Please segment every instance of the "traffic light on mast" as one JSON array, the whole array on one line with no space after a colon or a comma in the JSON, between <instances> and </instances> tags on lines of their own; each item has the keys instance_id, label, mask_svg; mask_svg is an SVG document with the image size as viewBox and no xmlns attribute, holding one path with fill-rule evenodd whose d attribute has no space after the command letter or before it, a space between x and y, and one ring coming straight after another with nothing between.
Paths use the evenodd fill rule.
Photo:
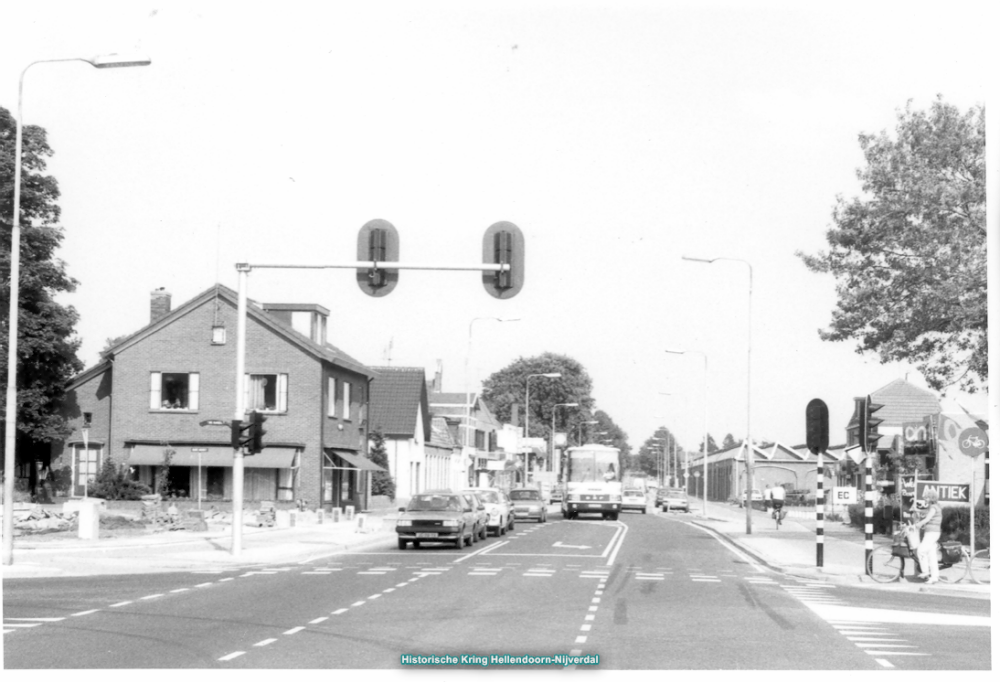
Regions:
<instances>
[{"instance_id":1,"label":"traffic light on mast","mask_svg":"<svg viewBox=\"0 0 1000 682\"><path fill-rule=\"evenodd\" d=\"M501 299L511 298L519 293L524 283L524 267L525 247L523 234L517 226L507 221L500 221L490 226L484 234L482 246L483 264L508 266L504 269L495 271L483 271L482 280L485 289L491 296Z\"/></svg>"},{"instance_id":2,"label":"traffic light on mast","mask_svg":"<svg viewBox=\"0 0 1000 682\"><path fill-rule=\"evenodd\" d=\"M255 411L251 413L250 445L248 454L256 454L261 452L263 448L263 437L266 432L263 427L267 418L261 412Z\"/></svg>"},{"instance_id":3,"label":"traffic light on mast","mask_svg":"<svg viewBox=\"0 0 1000 682\"><path fill-rule=\"evenodd\" d=\"M878 425L884 420L874 417L874 412L879 410L885 405L873 403L870 395L866 395L862 407L861 419L859 435L859 441L864 452L870 452L876 450L881 435L878 430Z\"/></svg>"}]
</instances>

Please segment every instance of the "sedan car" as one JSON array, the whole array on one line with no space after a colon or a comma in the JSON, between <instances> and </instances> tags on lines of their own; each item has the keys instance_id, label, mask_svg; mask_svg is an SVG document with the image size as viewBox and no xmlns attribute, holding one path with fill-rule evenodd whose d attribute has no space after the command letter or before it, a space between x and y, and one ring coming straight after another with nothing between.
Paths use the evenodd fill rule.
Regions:
<instances>
[{"instance_id":1,"label":"sedan car","mask_svg":"<svg viewBox=\"0 0 1000 682\"><path fill-rule=\"evenodd\" d=\"M645 515L647 508L647 501L645 492L639 489L625 489L622 493L621 511L630 510L640 511Z\"/></svg>"},{"instance_id":2,"label":"sedan car","mask_svg":"<svg viewBox=\"0 0 1000 682\"><path fill-rule=\"evenodd\" d=\"M661 507L666 511L678 510L686 512L690 512L689 503L686 492L682 489L670 489L666 491Z\"/></svg>"},{"instance_id":3,"label":"sedan car","mask_svg":"<svg viewBox=\"0 0 1000 682\"><path fill-rule=\"evenodd\" d=\"M516 519L534 519L541 523L545 523L547 518L547 514L545 501L542 496L541 491L535 488L517 488L510 491L510 498L514 505L514 514Z\"/></svg>"},{"instance_id":4,"label":"sedan car","mask_svg":"<svg viewBox=\"0 0 1000 682\"><path fill-rule=\"evenodd\" d=\"M475 511L475 519L476 517L473 543L481 539L485 540L487 536L487 528L489 520L489 515L485 505L476 493L468 491L462 491L462 493L468 500Z\"/></svg>"},{"instance_id":5,"label":"sedan car","mask_svg":"<svg viewBox=\"0 0 1000 682\"><path fill-rule=\"evenodd\" d=\"M759 489L753 489L751 495L751 502L763 502L763 495ZM740 500L740 506L741 508L745 505L746 501L746 492L745 490L741 493Z\"/></svg>"},{"instance_id":6,"label":"sedan car","mask_svg":"<svg viewBox=\"0 0 1000 682\"><path fill-rule=\"evenodd\" d=\"M514 528L514 521L513 506L501 490L494 488L468 488L460 492L474 494L485 505L486 517L486 524L485 528L496 536L499 536Z\"/></svg>"},{"instance_id":7,"label":"sedan car","mask_svg":"<svg viewBox=\"0 0 1000 682\"><path fill-rule=\"evenodd\" d=\"M399 549L405 549L408 543L412 543L415 548L420 547L421 543L453 543L458 549L464 544L472 546L477 528L476 510L465 495L448 491L421 493L413 496L406 507L399 509L400 513L396 523L396 528Z\"/></svg>"},{"instance_id":8,"label":"sedan car","mask_svg":"<svg viewBox=\"0 0 1000 682\"><path fill-rule=\"evenodd\" d=\"M552 504L560 503L563 501L565 493L565 488L564 484L557 484L552 487L550 494L549 503Z\"/></svg>"}]
</instances>

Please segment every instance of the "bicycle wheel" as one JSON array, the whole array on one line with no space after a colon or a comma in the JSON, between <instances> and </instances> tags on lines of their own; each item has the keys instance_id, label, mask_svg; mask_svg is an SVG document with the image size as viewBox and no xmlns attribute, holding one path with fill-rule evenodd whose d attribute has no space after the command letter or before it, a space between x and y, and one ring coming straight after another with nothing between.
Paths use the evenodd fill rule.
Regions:
<instances>
[{"instance_id":1,"label":"bicycle wheel","mask_svg":"<svg viewBox=\"0 0 1000 682\"><path fill-rule=\"evenodd\" d=\"M969 558L968 575L973 582L977 584L991 584L990 575L990 548L985 548L976 552Z\"/></svg>"},{"instance_id":2,"label":"bicycle wheel","mask_svg":"<svg viewBox=\"0 0 1000 682\"><path fill-rule=\"evenodd\" d=\"M869 557L868 566L868 573L871 578L877 582L884 583L894 582L900 580L903 574L904 566L903 558L892 554L891 549L887 547L881 547L875 549Z\"/></svg>"}]
</instances>

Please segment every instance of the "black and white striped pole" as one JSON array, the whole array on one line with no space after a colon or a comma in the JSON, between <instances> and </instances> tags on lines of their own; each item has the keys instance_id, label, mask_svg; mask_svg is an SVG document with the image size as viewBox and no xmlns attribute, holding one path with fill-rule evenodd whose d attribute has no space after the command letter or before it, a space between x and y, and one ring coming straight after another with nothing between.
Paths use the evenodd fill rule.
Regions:
<instances>
[{"instance_id":1,"label":"black and white striped pole","mask_svg":"<svg viewBox=\"0 0 1000 682\"><path fill-rule=\"evenodd\" d=\"M877 447L879 438L878 425L882 420L874 417L873 413L884 406L872 403L870 395L866 395L863 401L859 429L859 441L865 457L865 573L868 574L868 569L873 551L873 509L874 495L872 469L872 449Z\"/></svg>"},{"instance_id":2,"label":"black and white striped pole","mask_svg":"<svg viewBox=\"0 0 1000 682\"><path fill-rule=\"evenodd\" d=\"M824 509L825 505L823 477L824 473L823 454L829 447L829 414L827 406L822 400L817 398L809 402L806 409L807 449L818 457L816 484L817 488L816 501L816 567L823 567L824 554Z\"/></svg>"}]
</instances>

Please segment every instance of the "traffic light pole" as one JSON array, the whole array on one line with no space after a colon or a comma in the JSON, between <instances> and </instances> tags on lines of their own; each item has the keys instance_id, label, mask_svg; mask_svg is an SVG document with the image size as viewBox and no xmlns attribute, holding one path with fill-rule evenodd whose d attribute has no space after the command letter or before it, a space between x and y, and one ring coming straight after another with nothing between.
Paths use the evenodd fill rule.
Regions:
<instances>
[{"instance_id":1,"label":"traffic light pole","mask_svg":"<svg viewBox=\"0 0 1000 682\"><path fill-rule=\"evenodd\" d=\"M260 264L237 263L238 283L235 399L234 419L242 421L246 414L245 391L244 385L245 379L247 300L248 275L254 269L308 269L431 270L500 272L512 272L511 263L483 263L469 266L368 261L358 261L346 263L318 265ZM231 555L240 556L242 552L242 544L244 489L244 454L242 446L233 449L233 519Z\"/></svg>"}]
</instances>

